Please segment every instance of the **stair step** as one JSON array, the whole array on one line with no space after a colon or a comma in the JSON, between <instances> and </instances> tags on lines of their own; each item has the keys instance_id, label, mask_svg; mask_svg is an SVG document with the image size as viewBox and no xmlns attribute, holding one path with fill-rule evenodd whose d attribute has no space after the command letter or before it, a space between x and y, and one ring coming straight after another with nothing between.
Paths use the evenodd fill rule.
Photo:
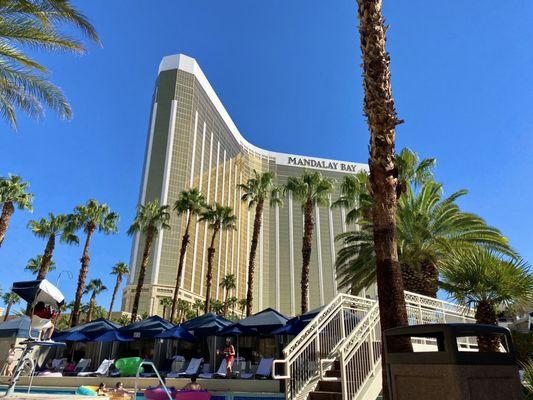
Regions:
<instances>
[{"instance_id":1,"label":"stair step","mask_svg":"<svg viewBox=\"0 0 533 400\"><path fill-rule=\"evenodd\" d=\"M341 371L339 370L327 370L329 371L325 371L326 378L327 377L336 377L340 378L341 376Z\"/></svg>"},{"instance_id":2,"label":"stair step","mask_svg":"<svg viewBox=\"0 0 533 400\"><path fill-rule=\"evenodd\" d=\"M318 391L314 391L309 394L309 400L342 400L342 393L336 392Z\"/></svg>"},{"instance_id":3,"label":"stair step","mask_svg":"<svg viewBox=\"0 0 533 400\"><path fill-rule=\"evenodd\" d=\"M330 392L342 392L342 385L340 381L319 381L318 388L319 391Z\"/></svg>"},{"instance_id":4,"label":"stair step","mask_svg":"<svg viewBox=\"0 0 533 400\"><path fill-rule=\"evenodd\" d=\"M334 361L332 368L334 370L340 370L341 366L340 368L340 361L336 360L337 361Z\"/></svg>"}]
</instances>

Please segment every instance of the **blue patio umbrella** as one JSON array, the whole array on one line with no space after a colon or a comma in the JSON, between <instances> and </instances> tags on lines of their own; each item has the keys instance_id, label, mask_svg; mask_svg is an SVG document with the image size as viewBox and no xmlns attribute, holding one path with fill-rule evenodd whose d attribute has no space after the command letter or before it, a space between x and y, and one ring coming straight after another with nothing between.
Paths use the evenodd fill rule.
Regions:
<instances>
[{"instance_id":1,"label":"blue patio umbrella","mask_svg":"<svg viewBox=\"0 0 533 400\"><path fill-rule=\"evenodd\" d=\"M104 318L100 318L87 323L76 326L62 332L57 335L72 334L78 332L83 334L90 340L107 332L116 330L121 326L108 320ZM54 335L54 340L58 340L57 339Z\"/></svg>"},{"instance_id":2,"label":"blue patio umbrella","mask_svg":"<svg viewBox=\"0 0 533 400\"><path fill-rule=\"evenodd\" d=\"M174 327L163 332L156 336L156 338L167 339L176 339L183 340L191 342L195 342L197 339L190 333L180 325Z\"/></svg>"},{"instance_id":3,"label":"blue patio umbrella","mask_svg":"<svg viewBox=\"0 0 533 400\"><path fill-rule=\"evenodd\" d=\"M112 330L107 332L106 332L96 337L91 340L93 342L116 342L114 341L121 342L132 341L133 339L128 338L120 334L118 330Z\"/></svg>"},{"instance_id":4,"label":"blue patio umbrella","mask_svg":"<svg viewBox=\"0 0 533 400\"><path fill-rule=\"evenodd\" d=\"M311 310L306 313L299 316L293 318L287 321L286 325L272 331L271 334L276 335L288 334L289 335L297 335L306 327L309 322L321 312L324 306Z\"/></svg>"},{"instance_id":5,"label":"blue patio umbrella","mask_svg":"<svg viewBox=\"0 0 533 400\"><path fill-rule=\"evenodd\" d=\"M72 332L66 331L64 332L59 333L55 336L54 337L54 341L59 342L69 341L76 342L82 342L90 340L89 337L82 332L80 331L74 331Z\"/></svg>"},{"instance_id":6,"label":"blue patio umbrella","mask_svg":"<svg viewBox=\"0 0 533 400\"><path fill-rule=\"evenodd\" d=\"M263 334L271 334L271 332L287 324L288 318L282 314L275 310L271 308L267 308L255 314L244 319L239 321L238 324L247 328L255 329L258 333Z\"/></svg>"},{"instance_id":7,"label":"blue patio umbrella","mask_svg":"<svg viewBox=\"0 0 533 400\"><path fill-rule=\"evenodd\" d=\"M133 323L124 327L120 328L119 331L122 335L128 338L137 339L154 339L158 335L165 331L174 327L174 325L168 321L156 315L146 319L139 321Z\"/></svg>"},{"instance_id":8,"label":"blue patio umbrella","mask_svg":"<svg viewBox=\"0 0 533 400\"><path fill-rule=\"evenodd\" d=\"M220 336L230 336L234 335L236 336L245 335L249 335L253 336L258 335L258 332L254 329L244 326L243 326L238 323L233 323L235 324L229 325L221 330L217 335Z\"/></svg>"},{"instance_id":9,"label":"blue patio umbrella","mask_svg":"<svg viewBox=\"0 0 533 400\"><path fill-rule=\"evenodd\" d=\"M217 335L221 330L227 326L233 323L227 319L210 312L202 315L186 322L180 325L185 329L194 333L194 336L210 336Z\"/></svg>"}]
</instances>

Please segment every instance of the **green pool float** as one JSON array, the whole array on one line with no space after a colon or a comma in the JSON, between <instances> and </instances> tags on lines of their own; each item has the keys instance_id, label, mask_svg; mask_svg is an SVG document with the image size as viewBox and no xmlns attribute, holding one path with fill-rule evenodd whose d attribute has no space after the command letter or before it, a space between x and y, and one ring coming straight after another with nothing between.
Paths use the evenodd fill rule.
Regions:
<instances>
[{"instance_id":1,"label":"green pool float","mask_svg":"<svg viewBox=\"0 0 533 400\"><path fill-rule=\"evenodd\" d=\"M136 375L139 366L143 360L139 357L131 357L125 358L120 359L115 362L115 366L119 371L121 377L134 376ZM141 367L139 373L143 373L145 368Z\"/></svg>"}]
</instances>

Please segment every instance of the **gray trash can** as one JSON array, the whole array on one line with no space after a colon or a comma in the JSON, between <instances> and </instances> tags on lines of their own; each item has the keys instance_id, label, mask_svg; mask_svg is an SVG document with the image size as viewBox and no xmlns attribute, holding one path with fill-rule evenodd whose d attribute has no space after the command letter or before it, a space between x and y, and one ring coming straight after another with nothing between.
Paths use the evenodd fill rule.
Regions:
<instances>
[{"instance_id":1,"label":"gray trash can","mask_svg":"<svg viewBox=\"0 0 533 400\"><path fill-rule=\"evenodd\" d=\"M385 330L386 365L391 396L392 400L517 400L522 398L517 364L514 357L509 329L491 325L471 324L430 324L428 325L416 325ZM498 338L501 343L501 352L476 352L476 338L480 336ZM401 353L389 352L390 340L396 337L410 338L413 345L414 352Z\"/></svg>"}]
</instances>

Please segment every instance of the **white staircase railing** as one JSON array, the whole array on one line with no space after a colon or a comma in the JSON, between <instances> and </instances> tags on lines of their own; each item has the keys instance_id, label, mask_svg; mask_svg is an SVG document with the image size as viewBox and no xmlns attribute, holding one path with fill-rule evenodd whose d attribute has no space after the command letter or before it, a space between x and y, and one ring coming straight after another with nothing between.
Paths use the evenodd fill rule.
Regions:
<instances>
[{"instance_id":1,"label":"white staircase railing","mask_svg":"<svg viewBox=\"0 0 533 400\"><path fill-rule=\"evenodd\" d=\"M273 375L275 379L285 379L286 399L305 399L310 391L314 389L319 380L326 379L323 375L326 370L330 368L334 360L339 360L344 400L375 399L381 390L381 334L378 303L374 300L340 293L307 325L305 329L290 342L283 351L284 359L274 361ZM409 324L475 322L472 310L455 304L405 291L405 297ZM477 344L475 338L462 338L458 345L473 350ZM414 345L435 345L433 340L425 338L413 338ZM278 372L281 367L283 373Z\"/></svg>"},{"instance_id":2,"label":"white staircase railing","mask_svg":"<svg viewBox=\"0 0 533 400\"><path fill-rule=\"evenodd\" d=\"M376 303L360 323L338 348L336 355L340 362L343 400L375 399L381 390L382 383L381 374L381 334L378 305ZM409 324L452 323L475 323L472 310L455 304L410 292L405 292L405 298ZM435 339L421 338L413 338L413 346L436 346ZM475 338L461 338L458 345L471 349L475 348L476 342Z\"/></svg>"},{"instance_id":3,"label":"white staircase railing","mask_svg":"<svg viewBox=\"0 0 533 400\"><path fill-rule=\"evenodd\" d=\"M332 361L326 362L335 353L346 337L354 330L369 311L377 302L373 300L339 293L283 350L284 360L274 360L273 375L275 379L284 379L286 383L285 387L286 399L301 399L306 397L308 392L314 388L320 377L321 371L330 367ZM278 373L280 367L284 368L284 373Z\"/></svg>"}]
</instances>

